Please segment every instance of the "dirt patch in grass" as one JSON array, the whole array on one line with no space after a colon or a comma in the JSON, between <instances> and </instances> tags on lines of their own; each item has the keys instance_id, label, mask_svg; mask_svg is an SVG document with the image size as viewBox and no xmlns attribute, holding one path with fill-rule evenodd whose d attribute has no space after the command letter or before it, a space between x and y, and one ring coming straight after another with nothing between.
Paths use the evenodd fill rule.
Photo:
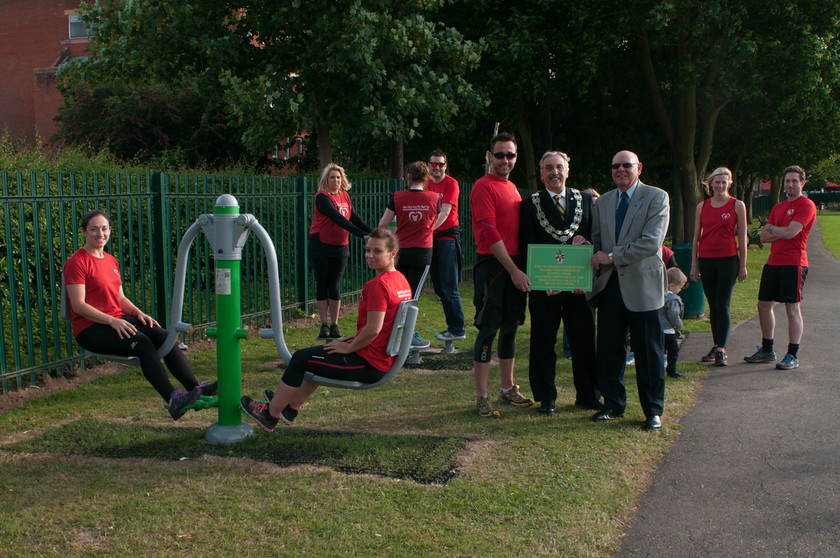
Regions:
<instances>
[{"instance_id":1,"label":"dirt patch in grass","mask_svg":"<svg viewBox=\"0 0 840 558\"><path fill-rule=\"evenodd\" d=\"M1 447L5 451L32 453L47 453L116 459L131 459L142 458L175 461L195 460L205 455L246 458L286 466L303 464L327 466L340 472L370 474L410 480L423 484L439 483L444 484L456 475L458 455L469 442L464 438L420 435L353 433L324 430L290 429L281 436L258 435L231 446L208 445L203 441L205 429L170 425L163 426L89 418L75 420L61 426L45 430L35 436Z\"/></svg>"}]
</instances>

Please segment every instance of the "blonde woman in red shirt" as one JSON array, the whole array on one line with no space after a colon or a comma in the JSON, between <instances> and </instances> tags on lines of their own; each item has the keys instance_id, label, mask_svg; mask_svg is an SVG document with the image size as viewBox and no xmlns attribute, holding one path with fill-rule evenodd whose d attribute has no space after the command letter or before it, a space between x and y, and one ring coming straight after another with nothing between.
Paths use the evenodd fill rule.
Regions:
<instances>
[{"instance_id":1,"label":"blonde woman in red shirt","mask_svg":"<svg viewBox=\"0 0 840 558\"><path fill-rule=\"evenodd\" d=\"M319 190L316 194L314 202L314 214L309 233L309 259L315 276L317 308L321 324L318 337L322 339L336 339L342 337L338 325L340 306L340 285L349 257L349 233L362 238L372 229L353 209L348 192L351 186L342 167L333 162L324 167L319 182Z\"/></svg>"},{"instance_id":2,"label":"blonde woman in red shirt","mask_svg":"<svg viewBox=\"0 0 840 558\"><path fill-rule=\"evenodd\" d=\"M709 306L709 316L714 345L701 361L714 362L715 366L727 366L726 346L731 320L729 306L736 279L742 282L747 278L747 228L745 203L730 196L729 189L732 183L732 173L727 167L721 167L714 170L706 181L711 197L698 204L696 212L690 279L694 281L701 280Z\"/></svg>"}]
</instances>

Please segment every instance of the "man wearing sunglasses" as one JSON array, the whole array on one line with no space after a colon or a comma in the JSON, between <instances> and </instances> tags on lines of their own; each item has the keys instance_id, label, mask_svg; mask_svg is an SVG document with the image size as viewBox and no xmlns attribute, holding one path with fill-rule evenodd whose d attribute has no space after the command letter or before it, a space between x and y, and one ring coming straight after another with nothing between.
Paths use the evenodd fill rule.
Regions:
<instances>
[{"instance_id":1,"label":"man wearing sunglasses","mask_svg":"<svg viewBox=\"0 0 840 558\"><path fill-rule=\"evenodd\" d=\"M477 261L474 269L475 303L476 310L475 323L479 330L474 347L474 372L477 396L476 410L479 416L497 418L500 414L490 401L487 389L492 343L498 332L499 336L497 348L501 377L500 403L526 407L533 405L533 400L523 397L513 379L516 330L525 320L526 293L529 289L530 282L522 267L519 235L521 198L515 185L508 179L517 159L517 146L513 134L501 133L492 138L488 155L491 159L491 171L475 182L470 197L473 230L477 248Z\"/></svg>"},{"instance_id":2,"label":"man wearing sunglasses","mask_svg":"<svg viewBox=\"0 0 840 558\"><path fill-rule=\"evenodd\" d=\"M667 280L665 266L661 258L661 249L669 222L669 201L667 193L658 188L643 184L639 179L643 166L634 152L620 151L612 160L612 178L617 187L601 196L596 204L593 222L594 253L591 265L597 270L589 300L598 307L597 374L598 386L604 398L604 409L591 416L594 422L604 422L623 416L626 405L626 392L624 384L628 329L633 340L639 400L646 417L644 430L660 430L664 401L665 378L663 357L664 337L658 313L664 302Z\"/></svg>"},{"instance_id":3,"label":"man wearing sunglasses","mask_svg":"<svg viewBox=\"0 0 840 558\"><path fill-rule=\"evenodd\" d=\"M595 313L587 301L584 291L544 291L532 290L529 294L528 306L531 317L531 330L529 364L529 379L534 399L541 402L539 412L547 416L554 414L557 389L555 384L557 357L555 347L561 320L568 337L572 360L573 377L576 393L575 405L584 409L602 410L595 376L596 362ZM591 195L566 186L569 170L570 159L564 152L548 151L542 157L539 164L541 178L545 187L532 195L522 203L520 235L523 255L527 257L528 244L582 245L591 243L593 200Z\"/></svg>"},{"instance_id":4,"label":"man wearing sunglasses","mask_svg":"<svg viewBox=\"0 0 840 558\"><path fill-rule=\"evenodd\" d=\"M444 152L435 149L429 156L429 165L432 178L427 182L427 190L441 195L441 208L438 219L443 219L441 225L434 231L432 260L430 270L430 274L436 294L440 297L447 326L445 330L434 335L438 340L447 341L465 339L465 323L463 307L458 288L462 258L462 246L457 207L460 191L458 182L447 174L447 158Z\"/></svg>"}]
</instances>

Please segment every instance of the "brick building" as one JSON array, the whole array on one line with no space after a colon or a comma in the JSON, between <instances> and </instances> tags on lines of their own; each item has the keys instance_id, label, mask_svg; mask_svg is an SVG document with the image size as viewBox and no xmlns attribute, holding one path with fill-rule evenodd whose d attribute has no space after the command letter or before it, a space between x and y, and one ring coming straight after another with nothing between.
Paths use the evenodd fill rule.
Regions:
<instances>
[{"instance_id":1,"label":"brick building","mask_svg":"<svg viewBox=\"0 0 840 558\"><path fill-rule=\"evenodd\" d=\"M87 43L87 32L76 12L81 0L0 0L0 21L4 22L0 32L0 65L3 77L0 86L0 133L4 127L12 137L33 140L38 132L43 140L49 139L57 129L53 119L61 102L61 97L55 86L57 69L62 64L75 57L84 56Z\"/></svg>"}]
</instances>

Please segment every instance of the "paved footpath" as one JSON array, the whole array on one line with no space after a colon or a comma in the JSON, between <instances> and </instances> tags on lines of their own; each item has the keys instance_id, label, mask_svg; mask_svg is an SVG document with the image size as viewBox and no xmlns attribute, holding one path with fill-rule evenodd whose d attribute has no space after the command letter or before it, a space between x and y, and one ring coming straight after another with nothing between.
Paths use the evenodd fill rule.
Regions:
<instances>
[{"instance_id":1,"label":"paved footpath","mask_svg":"<svg viewBox=\"0 0 840 558\"><path fill-rule=\"evenodd\" d=\"M616 556L674 557L689 556L840 556L840 364L840 264L823 246L819 229L815 225L808 242L809 268L802 306L805 330L799 354L801 367L792 371L776 370L773 364L747 364L742 357L753 353L761 338L757 315L734 328L728 341L729 367L711 367L695 407L681 420L682 434L662 462L642 500L633 525ZM711 333L688 335L680 359L697 361L711 346ZM787 348L787 321L783 305L776 305L775 351L781 360Z\"/></svg>"}]
</instances>

